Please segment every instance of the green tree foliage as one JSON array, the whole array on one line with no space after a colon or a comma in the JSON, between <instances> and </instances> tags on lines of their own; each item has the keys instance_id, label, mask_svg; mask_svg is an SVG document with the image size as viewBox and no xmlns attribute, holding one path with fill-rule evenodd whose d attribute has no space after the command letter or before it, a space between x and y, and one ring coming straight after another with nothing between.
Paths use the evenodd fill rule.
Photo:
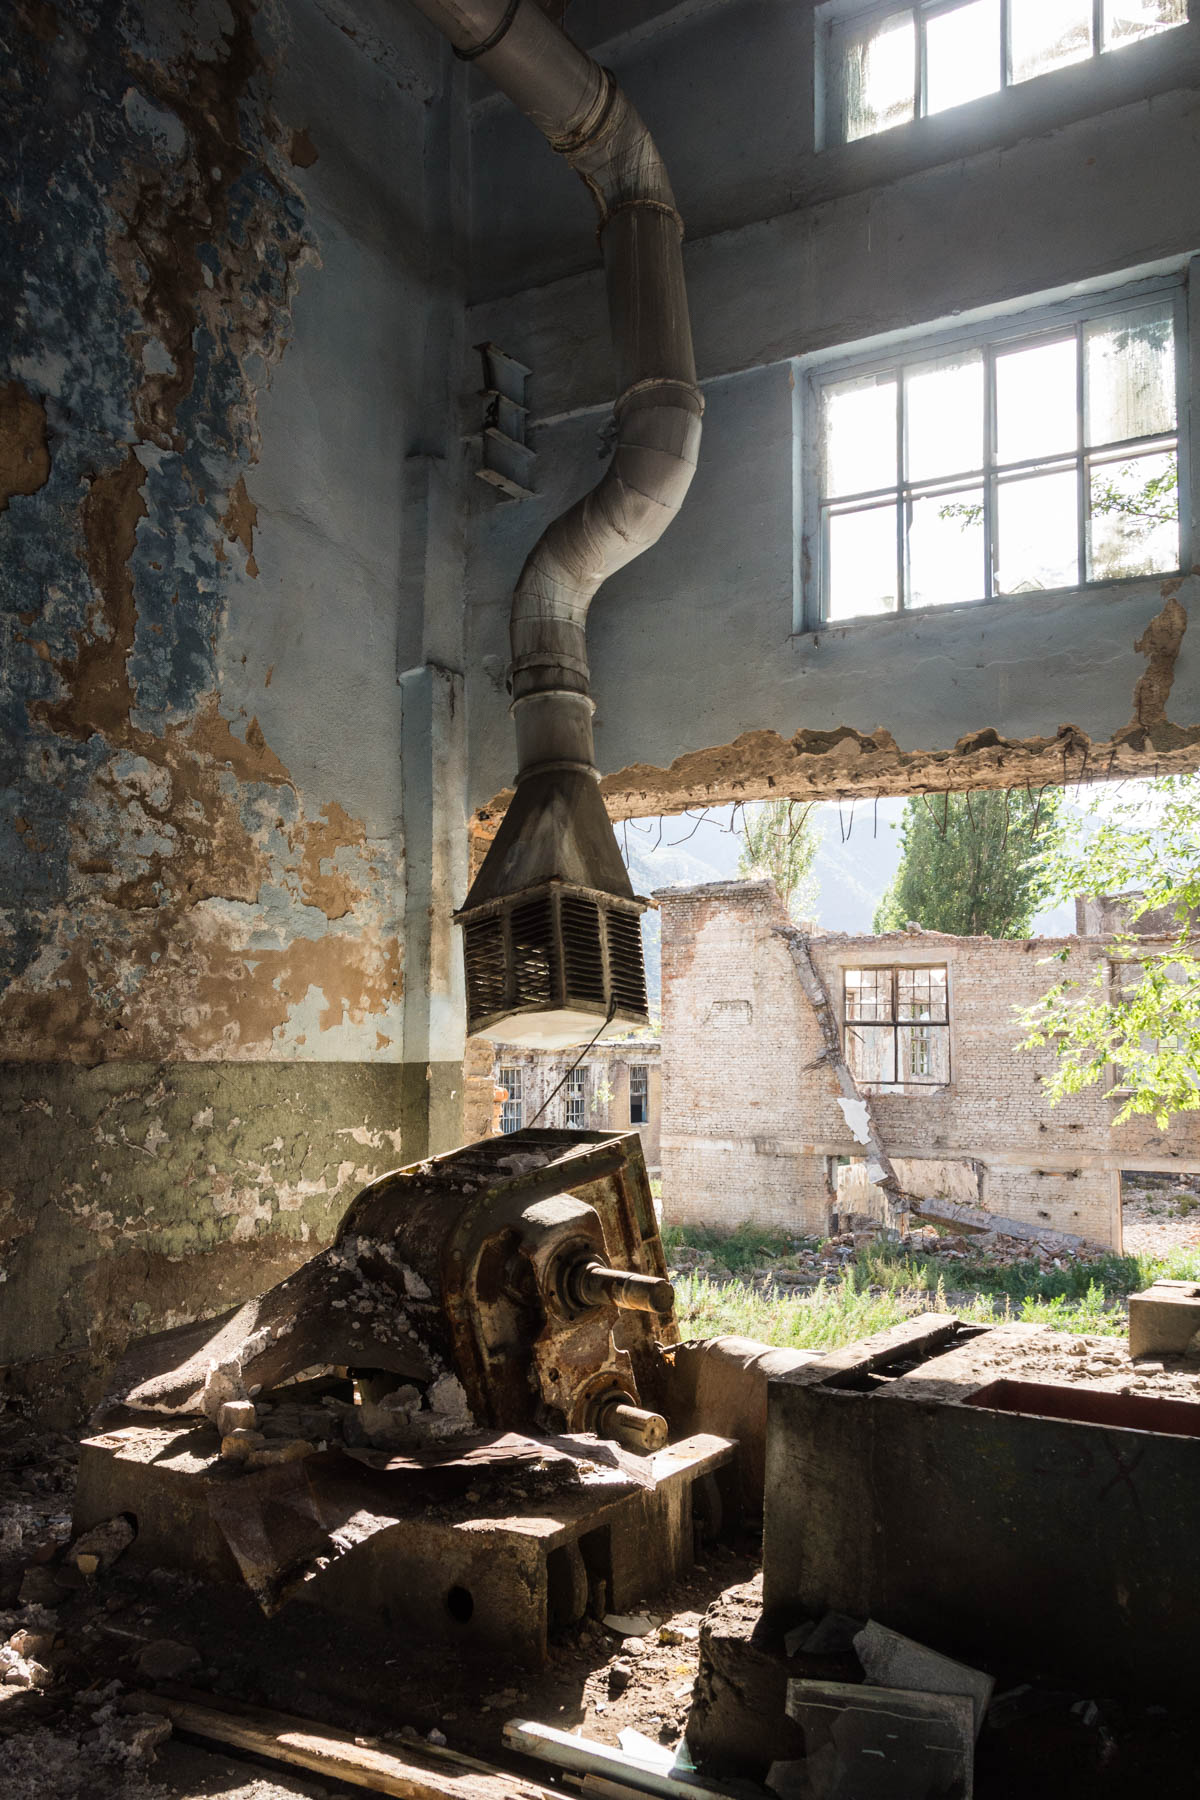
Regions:
<instances>
[{"instance_id":1,"label":"green tree foliage","mask_svg":"<svg viewBox=\"0 0 1200 1800\"><path fill-rule=\"evenodd\" d=\"M1088 815L1063 830L1040 858L1046 899L1082 894L1127 896L1129 925L1149 910L1168 909L1174 935L1168 946L1153 947L1125 932L1115 937L1111 958L1077 977L1067 972L1036 1005L1019 1015L1028 1034L1022 1048L1054 1045L1059 1061L1045 1088L1052 1103L1094 1085L1110 1066L1128 1094L1113 1123L1137 1114L1153 1115L1161 1130L1173 1113L1200 1107L1200 971L1194 923L1200 903L1200 776L1180 776L1142 785L1139 792L1102 812L1099 800ZM1070 967L1072 952L1067 948L1056 959Z\"/></svg>"},{"instance_id":2,"label":"green tree foliage","mask_svg":"<svg viewBox=\"0 0 1200 1800\"><path fill-rule=\"evenodd\" d=\"M988 935L998 938L1026 936L1040 900L1038 870L1032 858L1043 839L1053 831L1059 808L1059 792L1044 789L1038 795L1022 791L911 797L900 825L903 854L895 877L883 896L874 916L875 932L903 929L909 922L956 935Z\"/></svg>"},{"instance_id":3,"label":"green tree foliage","mask_svg":"<svg viewBox=\"0 0 1200 1800\"><path fill-rule=\"evenodd\" d=\"M813 864L824 834L810 822L811 805L789 800L749 803L743 810L741 833L743 841L738 864L739 875L773 881L790 919L797 920L812 910L817 895Z\"/></svg>"}]
</instances>

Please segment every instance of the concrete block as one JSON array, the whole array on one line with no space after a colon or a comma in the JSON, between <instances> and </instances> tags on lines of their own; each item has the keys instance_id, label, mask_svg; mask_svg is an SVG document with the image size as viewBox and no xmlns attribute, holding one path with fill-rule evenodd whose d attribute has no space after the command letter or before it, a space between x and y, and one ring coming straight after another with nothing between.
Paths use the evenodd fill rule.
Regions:
<instances>
[{"instance_id":1,"label":"concrete block","mask_svg":"<svg viewBox=\"0 0 1200 1800\"><path fill-rule=\"evenodd\" d=\"M807 1750L802 1767L793 1772L804 1781L790 1790L786 1800L969 1800L973 1784L974 1714L970 1697L805 1680L788 1684L787 1713L803 1730Z\"/></svg>"},{"instance_id":2,"label":"concrete block","mask_svg":"<svg viewBox=\"0 0 1200 1800\"><path fill-rule=\"evenodd\" d=\"M1185 1353L1193 1337L1200 1329L1200 1284L1189 1281L1160 1279L1142 1293L1129 1299L1129 1346L1131 1357Z\"/></svg>"},{"instance_id":3,"label":"concrete block","mask_svg":"<svg viewBox=\"0 0 1200 1800\"><path fill-rule=\"evenodd\" d=\"M854 1639L854 1647L868 1682L872 1685L970 1697L973 1705L975 1736L977 1740L996 1683L992 1676L941 1654L872 1620Z\"/></svg>"}]
</instances>

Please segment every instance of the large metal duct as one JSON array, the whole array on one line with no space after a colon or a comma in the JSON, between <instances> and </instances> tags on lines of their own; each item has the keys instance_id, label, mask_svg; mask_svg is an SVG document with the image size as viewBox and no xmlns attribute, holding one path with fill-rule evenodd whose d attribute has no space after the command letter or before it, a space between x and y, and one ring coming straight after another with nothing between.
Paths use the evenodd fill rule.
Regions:
<instances>
[{"instance_id":1,"label":"large metal duct","mask_svg":"<svg viewBox=\"0 0 1200 1800\"><path fill-rule=\"evenodd\" d=\"M585 636L588 607L604 579L658 540L679 509L695 472L703 406L696 380L682 263L682 226L663 164L647 129L612 77L566 37L534 0L414 0L422 12L523 111L587 184L598 210L618 379L616 449L600 482L547 528L529 555L516 588L511 618L512 686L518 756L517 793L458 918L464 929L469 1030L508 1041L558 1047L600 1035L618 1035L647 1018L639 913L597 785Z\"/></svg>"}]
</instances>

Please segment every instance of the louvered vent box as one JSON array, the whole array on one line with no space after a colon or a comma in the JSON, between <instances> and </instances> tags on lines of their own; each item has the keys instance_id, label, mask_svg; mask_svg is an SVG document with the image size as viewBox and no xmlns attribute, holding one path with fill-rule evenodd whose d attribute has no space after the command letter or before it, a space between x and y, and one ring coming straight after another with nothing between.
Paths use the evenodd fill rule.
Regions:
<instances>
[{"instance_id":1,"label":"louvered vent box","mask_svg":"<svg viewBox=\"0 0 1200 1800\"><path fill-rule=\"evenodd\" d=\"M457 915L464 931L469 1032L475 1035L493 1035L508 1043L557 1048L584 1041L608 1018L604 1036L617 1036L648 1022L640 923L644 902L554 880L484 904Z\"/></svg>"}]
</instances>

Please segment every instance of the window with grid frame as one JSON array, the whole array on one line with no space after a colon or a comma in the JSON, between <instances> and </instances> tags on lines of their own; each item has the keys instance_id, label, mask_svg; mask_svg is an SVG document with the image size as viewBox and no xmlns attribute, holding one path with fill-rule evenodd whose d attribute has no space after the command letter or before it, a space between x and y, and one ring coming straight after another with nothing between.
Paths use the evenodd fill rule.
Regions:
<instances>
[{"instance_id":1,"label":"window with grid frame","mask_svg":"<svg viewBox=\"0 0 1200 1800\"><path fill-rule=\"evenodd\" d=\"M810 441L806 506L818 590L808 596L809 625L1175 572L1181 560L1181 443L1177 421L1186 416L1184 290L1181 279L1134 286L1084 303L1045 308L974 330L916 342L885 358L848 357L810 372L808 398L815 431Z\"/></svg>"},{"instance_id":2,"label":"window with grid frame","mask_svg":"<svg viewBox=\"0 0 1200 1800\"><path fill-rule=\"evenodd\" d=\"M845 1055L854 1078L866 1090L919 1088L945 1085L950 1079L950 1057L947 967L943 965L846 968L843 972Z\"/></svg>"},{"instance_id":3,"label":"window with grid frame","mask_svg":"<svg viewBox=\"0 0 1200 1800\"><path fill-rule=\"evenodd\" d=\"M629 1068L629 1101L631 1126L649 1121L649 1070L648 1065L631 1064Z\"/></svg>"},{"instance_id":4,"label":"window with grid frame","mask_svg":"<svg viewBox=\"0 0 1200 1800\"><path fill-rule=\"evenodd\" d=\"M504 1135L522 1129L524 1100L523 1085L523 1071L520 1066L500 1066L496 1084L506 1090L507 1096L502 1105L500 1123L500 1130Z\"/></svg>"},{"instance_id":5,"label":"window with grid frame","mask_svg":"<svg viewBox=\"0 0 1200 1800\"><path fill-rule=\"evenodd\" d=\"M824 142L850 142L947 110L1074 63L1099 56L1187 22L1187 0L926 0L926 4L856 7L834 4L818 11L818 55L824 70Z\"/></svg>"},{"instance_id":6,"label":"window with grid frame","mask_svg":"<svg viewBox=\"0 0 1200 1800\"><path fill-rule=\"evenodd\" d=\"M567 1078L566 1089L566 1125L568 1129L584 1129L586 1125L587 1106L586 1097L586 1068L581 1067L571 1070Z\"/></svg>"}]
</instances>

